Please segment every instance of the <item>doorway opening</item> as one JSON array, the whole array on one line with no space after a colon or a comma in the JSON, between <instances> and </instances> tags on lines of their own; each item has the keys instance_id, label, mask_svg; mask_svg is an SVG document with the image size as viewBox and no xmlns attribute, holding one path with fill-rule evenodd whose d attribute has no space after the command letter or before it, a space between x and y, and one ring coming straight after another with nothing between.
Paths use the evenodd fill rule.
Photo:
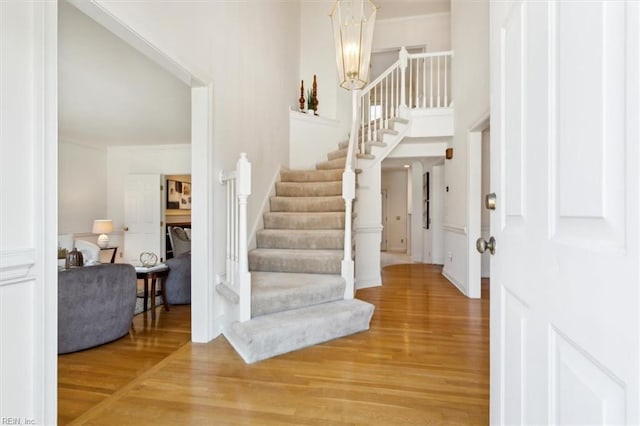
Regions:
<instances>
[{"instance_id":1,"label":"doorway opening","mask_svg":"<svg viewBox=\"0 0 640 426\"><path fill-rule=\"evenodd\" d=\"M469 131L467 140L468 156L468 196L467 200L468 212L467 222L468 226L467 232L468 286L468 298L481 298L482 263L486 264L484 272L488 278L490 273L488 253L480 254L475 247L477 238L490 235L489 211L484 207L484 196L490 189L489 178L490 174L489 149L490 133L489 126L490 122L489 115L485 114Z\"/></svg>"}]
</instances>

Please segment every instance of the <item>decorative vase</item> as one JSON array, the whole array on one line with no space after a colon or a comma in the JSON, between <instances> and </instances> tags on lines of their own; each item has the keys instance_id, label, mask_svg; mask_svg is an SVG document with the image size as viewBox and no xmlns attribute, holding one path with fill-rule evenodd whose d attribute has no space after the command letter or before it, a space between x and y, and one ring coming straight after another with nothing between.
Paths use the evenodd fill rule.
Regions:
<instances>
[{"instance_id":1,"label":"decorative vase","mask_svg":"<svg viewBox=\"0 0 640 426\"><path fill-rule=\"evenodd\" d=\"M75 267L82 267L84 263L83 257L82 253L77 250L77 248L72 248L74 249L67 254L66 263L65 267L67 269Z\"/></svg>"}]
</instances>

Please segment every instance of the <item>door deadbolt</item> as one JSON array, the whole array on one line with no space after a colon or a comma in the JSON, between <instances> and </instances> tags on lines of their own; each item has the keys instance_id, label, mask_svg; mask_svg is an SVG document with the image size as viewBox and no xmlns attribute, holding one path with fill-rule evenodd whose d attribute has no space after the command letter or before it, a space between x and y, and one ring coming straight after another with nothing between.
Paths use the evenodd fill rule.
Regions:
<instances>
[{"instance_id":1,"label":"door deadbolt","mask_svg":"<svg viewBox=\"0 0 640 426\"><path fill-rule=\"evenodd\" d=\"M485 240L481 237L477 239L476 244L477 251L482 254L483 253L484 253L488 250L491 255L495 254L496 245L496 241L494 237L492 235L487 242L486 240Z\"/></svg>"},{"instance_id":2,"label":"door deadbolt","mask_svg":"<svg viewBox=\"0 0 640 426\"><path fill-rule=\"evenodd\" d=\"M496 194L494 193L490 193L486 195L485 200L485 205L487 209L491 210L495 210L496 208Z\"/></svg>"}]
</instances>

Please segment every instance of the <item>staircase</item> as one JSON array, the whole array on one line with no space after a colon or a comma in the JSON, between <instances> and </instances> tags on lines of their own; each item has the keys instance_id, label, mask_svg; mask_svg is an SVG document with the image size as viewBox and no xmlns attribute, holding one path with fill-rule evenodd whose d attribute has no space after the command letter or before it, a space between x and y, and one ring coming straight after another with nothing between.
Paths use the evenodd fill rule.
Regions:
<instances>
[{"instance_id":1,"label":"staircase","mask_svg":"<svg viewBox=\"0 0 640 426\"><path fill-rule=\"evenodd\" d=\"M427 137L424 128L452 128L452 114L447 79L452 52L410 54L402 47L398 61L361 91L352 91L352 123L349 141L343 142L312 170L280 170L280 178L263 219L264 228L256 233L256 249L247 251L246 215L247 199L251 191L251 165L242 153L235 171L221 172L220 182L227 185L227 258L226 271L216 289L223 299L224 335L248 364L368 329L374 306L355 299L355 271L353 251L352 212L356 194L356 172L363 186L358 191L360 209L358 213L359 231L356 240L359 264L358 285L379 285L379 254L380 212L370 206L380 206L380 162L392 152L405 137ZM437 125L436 116L443 113L451 117L449 126ZM375 272L373 279L366 276L369 270Z\"/></svg>"},{"instance_id":2,"label":"staircase","mask_svg":"<svg viewBox=\"0 0 640 426\"><path fill-rule=\"evenodd\" d=\"M251 320L232 322L226 334L228 339L246 362L250 363L368 329L374 306L356 299L345 298L346 283L340 274L344 251L345 221L345 203L342 197L342 178L347 152L344 147L328 154L327 161L317 164L316 170L281 170L280 179L270 200L270 211L264 214L264 229L256 233L257 248L249 252L248 261L251 274Z\"/></svg>"}]
</instances>

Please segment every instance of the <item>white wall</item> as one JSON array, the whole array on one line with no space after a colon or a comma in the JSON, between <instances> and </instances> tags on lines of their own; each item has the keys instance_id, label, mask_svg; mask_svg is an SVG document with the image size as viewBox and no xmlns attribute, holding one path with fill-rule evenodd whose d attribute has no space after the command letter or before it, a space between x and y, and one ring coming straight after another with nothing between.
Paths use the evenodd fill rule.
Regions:
<instances>
[{"instance_id":1,"label":"white wall","mask_svg":"<svg viewBox=\"0 0 640 426\"><path fill-rule=\"evenodd\" d=\"M489 109L489 81L488 20L489 1L485 0L470 2L463 0L451 0L451 45L454 55L452 70L452 96L455 103L455 133L451 144L454 150L454 159L445 161L445 186L449 186L449 192L445 192L445 209L444 213L445 235L445 264L443 273L454 282L466 293L468 286L466 275L467 267L466 234L467 214L466 195L467 159L467 139L468 129L485 115Z\"/></svg>"},{"instance_id":2,"label":"white wall","mask_svg":"<svg viewBox=\"0 0 640 426\"><path fill-rule=\"evenodd\" d=\"M382 170L381 188L387 191L388 199L388 213L387 250L391 252L407 252L407 170L394 170L388 171Z\"/></svg>"},{"instance_id":3,"label":"white wall","mask_svg":"<svg viewBox=\"0 0 640 426\"><path fill-rule=\"evenodd\" d=\"M338 149L339 137L339 123L336 119L331 119L320 116L313 116L296 111L290 111L290 134L289 167L293 169L313 169L318 162L326 161L328 153Z\"/></svg>"},{"instance_id":4,"label":"white wall","mask_svg":"<svg viewBox=\"0 0 640 426\"><path fill-rule=\"evenodd\" d=\"M381 163L377 162L367 168L363 168L361 173L357 175L358 187L357 200L354 204L356 216L354 227L356 242L356 258L355 265L356 289L381 285L380 248L382 230L381 193Z\"/></svg>"},{"instance_id":5,"label":"white wall","mask_svg":"<svg viewBox=\"0 0 640 426\"><path fill-rule=\"evenodd\" d=\"M56 23L56 2L0 2L0 121L2 129L0 133L0 416L5 424L17 417L24 425L28 420L34 424L56 424L57 350L57 266L56 252L57 204L57 180Z\"/></svg>"},{"instance_id":6,"label":"white wall","mask_svg":"<svg viewBox=\"0 0 640 426\"><path fill-rule=\"evenodd\" d=\"M107 218L107 149L89 145L60 140L58 147L58 234L75 233L88 233L92 231L93 220Z\"/></svg>"},{"instance_id":7,"label":"white wall","mask_svg":"<svg viewBox=\"0 0 640 426\"><path fill-rule=\"evenodd\" d=\"M430 248L431 252L431 262L435 264L444 264L444 232L443 228L444 206L444 196L445 192L444 185L444 165L434 165L431 170L431 205L431 244Z\"/></svg>"},{"instance_id":8,"label":"white wall","mask_svg":"<svg viewBox=\"0 0 640 426\"><path fill-rule=\"evenodd\" d=\"M283 2L271 0L240 2L118 2L99 0L98 4L204 82L212 85L213 103L211 112L213 155L213 177L222 169L233 169L240 152L246 152L252 164L253 185L248 207L248 224L255 223L259 216L263 199L269 193L274 173L289 160L289 107L297 105L300 69L300 6L298 2ZM226 204L223 187L211 182L215 198L209 201L222 213L214 217L214 234L223 235L225 227L223 208ZM224 239L215 239L213 257L215 272L224 270ZM320 94L325 83L320 79ZM320 103L321 112L323 107L321 94Z\"/></svg>"},{"instance_id":9,"label":"white wall","mask_svg":"<svg viewBox=\"0 0 640 426\"><path fill-rule=\"evenodd\" d=\"M124 209L124 197L125 179L128 174L146 174L144 173L167 175L191 174L191 145L177 144L175 145L139 146L112 146L107 149L106 169L108 177L105 196L106 202L106 218L113 220L114 230L112 234L114 243L121 245L119 253L124 253L125 249L123 245Z\"/></svg>"},{"instance_id":10,"label":"white wall","mask_svg":"<svg viewBox=\"0 0 640 426\"><path fill-rule=\"evenodd\" d=\"M422 221L423 219L423 172L422 162L413 160L411 164L409 181L411 182L411 204L410 209L411 213L410 236L410 250L412 262L424 262L423 249L424 230Z\"/></svg>"},{"instance_id":11,"label":"white wall","mask_svg":"<svg viewBox=\"0 0 640 426\"><path fill-rule=\"evenodd\" d=\"M429 52L443 51L450 50L450 17L449 13L437 13L437 14L414 16L398 18L384 19L377 20L374 36L373 47L373 51L380 51L402 47L423 46L427 46Z\"/></svg>"},{"instance_id":12,"label":"white wall","mask_svg":"<svg viewBox=\"0 0 640 426\"><path fill-rule=\"evenodd\" d=\"M351 117L351 96L349 91L339 87L334 41L329 15L333 7L334 1L330 0L300 2L300 65L298 83L299 88L300 80L304 80L305 92L312 87L313 75L317 75L319 107L318 112L320 116L339 120L338 137L345 140L348 136ZM300 109L297 102L292 109ZM297 94L299 98L299 90Z\"/></svg>"},{"instance_id":13,"label":"white wall","mask_svg":"<svg viewBox=\"0 0 640 426\"><path fill-rule=\"evenodd\" d=\"M59 134L61 138L98 146L138 144L190 143L190 87L66 1L59 0L59 87Z\"/></svg>"}]
</instances>

